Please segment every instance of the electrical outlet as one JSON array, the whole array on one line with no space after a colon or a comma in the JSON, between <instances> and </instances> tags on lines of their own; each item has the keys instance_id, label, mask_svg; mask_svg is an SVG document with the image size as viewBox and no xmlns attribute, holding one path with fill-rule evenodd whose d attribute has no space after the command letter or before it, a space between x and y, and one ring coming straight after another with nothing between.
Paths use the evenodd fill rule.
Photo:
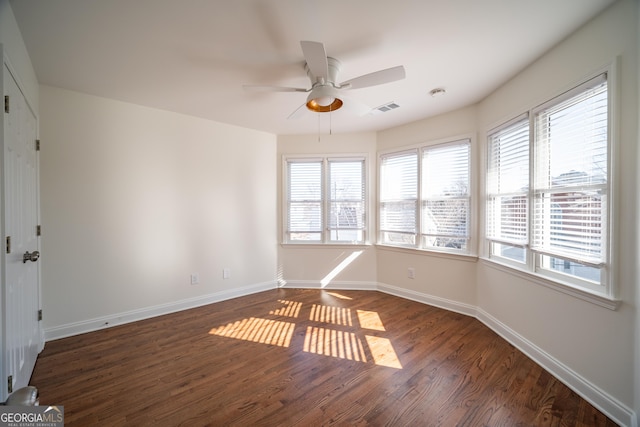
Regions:
<instances>
[{"instance_id":1,"label":"electrical outlet","mask_svg":"<svg viewBox=\"0 0 640 427\"><path fill-rule=\"evenodd\" d=\"M415 269L411 267L408 269L407 277L411 279L415 279Z\"/></svg>"},{"instance_id":2,"label":"electrical outlet","mask_svg":"<svg viewBox=\"0 0 640 427\"><path fill-rule=\"evenodd\" d=\"M190 281L191 285L194 285L199 284L199 274L197 273L192 273L190 277Z\"/></svg>"},{"instance_id":3,"label":"electrical outlet","mask_svg":"<svg viewBox=\"0 0 640 427\"><path fill-rule=\"evenodd\" d=\"M224 268L223 271L223 279L229 279L231 276L231 270L228 268Z\"/></svg>"}]
</instances>

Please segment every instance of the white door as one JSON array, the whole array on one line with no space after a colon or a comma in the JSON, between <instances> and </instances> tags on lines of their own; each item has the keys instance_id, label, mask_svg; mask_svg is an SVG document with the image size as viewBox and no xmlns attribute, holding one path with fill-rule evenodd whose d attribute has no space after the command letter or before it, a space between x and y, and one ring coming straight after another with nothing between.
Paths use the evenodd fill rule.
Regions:
<instances>
[{"instance_id":1,"label":"white door","mask_svg":"<svg viewBox=\"0 0 640 427\"><path fill-rule=\"evenodd\" d=\"M27 385L43 343L39 318L39 262L34 252L39 255L38 220L38 168L36 148L37 130L36 118L6 65L4 65L3 74L4 95L9 97L4 109L4 156L3 167L4 193L4 267L4 310L2 322L4 329L3 358L5 376L2 380L5 395ZM31 255L25 259L27 253Z\"/></svg>"}]
</instances>

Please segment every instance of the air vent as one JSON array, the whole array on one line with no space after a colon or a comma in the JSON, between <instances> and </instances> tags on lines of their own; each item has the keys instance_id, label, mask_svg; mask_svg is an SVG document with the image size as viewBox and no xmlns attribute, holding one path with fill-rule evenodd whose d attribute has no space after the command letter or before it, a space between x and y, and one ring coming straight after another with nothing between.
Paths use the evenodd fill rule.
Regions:
<instances>
[{"instance_id":1,"label":"air vent","mask_svg":"<svg viewBox=\"0 0 640 427\"><path fill-rule=\"evenodd\" d=\"M394 102L390 102L386 104L384 104L375 108L371 111L371 114L378 114L387 112L400 107L399 106L399 105Z\"/></svg>"}]
</instances>

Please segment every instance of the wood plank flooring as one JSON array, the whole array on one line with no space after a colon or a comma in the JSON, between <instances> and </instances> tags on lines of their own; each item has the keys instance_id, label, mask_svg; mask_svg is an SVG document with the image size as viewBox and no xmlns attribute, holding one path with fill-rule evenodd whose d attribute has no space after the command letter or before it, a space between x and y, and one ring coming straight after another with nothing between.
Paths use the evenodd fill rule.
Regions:
<instances>
[{"instance_id":1,"label":"wood plank flooring","mask_svg":"<svg viewBox=\"0 0 640 427\"><path fill-rule=\"evenodd\" d=\"M168 315L47 343L37 362L31 383L39 388L41 404L64 405L66 426L332 426L613 426L617 425L477 320L473 318L374 291L333 291L278 289Z\"/></svg>"}]
</instances>

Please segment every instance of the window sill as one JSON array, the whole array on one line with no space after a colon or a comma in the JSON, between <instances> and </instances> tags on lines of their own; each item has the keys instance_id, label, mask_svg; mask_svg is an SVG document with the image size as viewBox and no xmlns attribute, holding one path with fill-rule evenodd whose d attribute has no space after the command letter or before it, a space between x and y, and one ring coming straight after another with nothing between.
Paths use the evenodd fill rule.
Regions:
<instances>
[{"instance_id":1,"label":"window sill","mask_svg":"<svg viewBox=\"0 0 640 427\"><path fill-rule=\"evenodd\" d=\"M431 256L444 258L460 260L468 262L477 262L478 258L478 255L459 253L414 248L410 248L401 246L397 246L378 244L375 246L381 250L397 252L411 254L415 254L427 256Z\"/></svg>"},{"instance_id":2,"label":"window sill","mask_svg":"<svg viewBox=\"0 0 640 427\"><path fill-rule=\"evenodd\" d=\"M567 284L551 280L543 276L527 271L521 270L515 267L490 259L482 257L481 261L489 267L521 278L537 284L580 299L614 311L620 307L621 301L583 289Z\"/></svg>"},{"instance_id":3,"label":"window sill","mask_svg":"<svg viewBox=\"0 0 640 427\"><path fill-rule=\"evenodd\" d=\"M279 243L282 248L309 249L346 249L344 248L353 249L369 249L374 247L374 245L367 243L347 244L349 243Z\"/></svg>"}]
</instances>

